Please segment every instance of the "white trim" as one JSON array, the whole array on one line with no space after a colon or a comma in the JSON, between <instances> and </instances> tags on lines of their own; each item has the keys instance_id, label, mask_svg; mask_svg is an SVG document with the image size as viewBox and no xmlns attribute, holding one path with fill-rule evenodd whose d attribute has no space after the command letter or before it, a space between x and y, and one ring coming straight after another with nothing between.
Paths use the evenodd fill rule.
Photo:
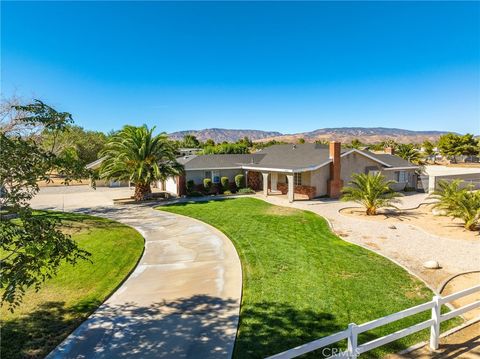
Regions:
<instances>
[{"instance_id":1,"label":"white trim","mask_svg":"<svg viewBox=\"0 0 480 359\"><path fill-rule=\"evenodd\" d=\"M352 150L346 152L340 155L342 157L346 156L352 153L357 153L366 157L387 167L389 168L393 166L391 165L390 165L378 159L363 152L356 149L352 149Z\"/></svg>"},{"instance_id":2,"label":"white trim","mask_svg":"<svg viewBox=\"0 0 480 359\"><path fill-rule=\"evenodd\" d=\"M292 169L286 169L270 168L258 167L242 166L243 169L250 170L264 171L281 172L285 172L292 173L295 171Z\"/></svg>"},{"instance_id":3,"label":"white trim","mask_svg":"<svg viewBox=\"0 0 480 359\"><path fill-rule=\"evenodd\" d=\"M197 168L185 168L185 171L207 171L218 170L235 169L241 169L244 167L240 166L236 166L238 167L215 167Z\"/></svg>"},{"instance_id":4,"label":"white trim","mask_svg":"<svg viewBox=\"0 0 480 359\"><path fill-rule=\"evenodd\" d=\"M405 170L415 170L420 168L420 166L410 166L408 167L392 167L384 169L382 170L388 171Z\"/></svg>"}]
</instances>

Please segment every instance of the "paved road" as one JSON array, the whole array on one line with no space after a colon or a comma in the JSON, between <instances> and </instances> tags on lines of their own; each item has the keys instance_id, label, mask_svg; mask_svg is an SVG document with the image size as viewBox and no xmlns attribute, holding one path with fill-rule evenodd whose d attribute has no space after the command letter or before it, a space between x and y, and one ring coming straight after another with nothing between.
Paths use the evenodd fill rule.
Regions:
<instances>
[{"instance_id":1,"label":"paved road","mask_svg":"<svg viewBox=\"0 0 480 359\"><path fill-rule=\"evenodd\" d=\"M124 283L105 303L47 357L50 358L173 358L231 358L238 322L242 280L240 261L232 244L226 236L212 227L192 219L155 210L147 206L111 206L111 198L127 192L123 189L94 192L87 188L55 189L49 188L41 191L32 204L35 208L64 209L70 211L79 211L112 219L135 227L146 239L145 251L139 265ZM89 208L89 203L105 205ZM68 191L68 196L61 195L60 191Z\"/></svg>"}]
</instances>

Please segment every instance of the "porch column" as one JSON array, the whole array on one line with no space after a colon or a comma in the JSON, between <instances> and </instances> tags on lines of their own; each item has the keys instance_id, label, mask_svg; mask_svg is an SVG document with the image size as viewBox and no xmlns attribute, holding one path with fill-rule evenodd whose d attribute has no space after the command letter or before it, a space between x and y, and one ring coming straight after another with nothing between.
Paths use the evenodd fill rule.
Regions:
<instances>
[{"instance_id":1,"label":"porch column","mask_svg":"<svg viewBox=\"0 0 480 359\"><path fill-rule=\"evenodd\" d=\"M288 200L291 204L294 200L294 175L292 174L287 174L288 190L287 194L288 198Z\"/></svg>"},{"instance_id":2,"label":"porch column","mask_svg":"<svg viewBox=\"0 0 480 359\"><path fill-rule=\"evenodd\" d=\"M262 172L263 180L263 192L264 196L267 196L268 194L268 177L269 173L267 172Z\"/></svg>"},{"instance_id":3,"label":"porch column","mask_svg":"<svg viewBox=\"0 0 480 359\"><path fill-rule=\"evenodd\" d=\"M277 191L278 173L276 172L272 172L271 175L271 191Z\"/></svg>"}]
</instances>

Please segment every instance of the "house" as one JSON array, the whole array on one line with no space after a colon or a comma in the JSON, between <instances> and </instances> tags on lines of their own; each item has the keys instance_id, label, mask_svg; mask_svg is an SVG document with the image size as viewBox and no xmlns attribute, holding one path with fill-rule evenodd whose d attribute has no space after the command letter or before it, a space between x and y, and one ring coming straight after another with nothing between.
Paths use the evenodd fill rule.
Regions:
<instances>
[{"instance_id":1,"label":"house","mask_svg":"<svg viewBox=\"0 0 480 359\"><path fill-rule=\"evenodd\" d=\"M96 179L95 182L95 187L124 187L129 186L129 182L127 181L116 181L112 180ZM104 157L101 158L86 165L85 167L93 171L98 171L104 159ZM90 179L90 186L93 186L93 179Z\"/></svg>"},{"instance_id":2,"label":"house","mask_svg":"<svg viewBox=\"0 0 480 359\"><path fill-rule=\"evenodd\" d=\"M256 190L262 190L265 195L281 193L287 195L290 202L297 198L310 198L325 196L336 198L340 196L343 185L349 183L353 173L381 173L389 180L394 180L393 189L398 191L409 187L416 188L417 178L416 171L419 167L391 153L378 154L363 150L353 149L342 149L340 142L330 142L330 145L310 144L288 144L274 145L252 154L225 154L196 156L190 155L180 158L179 162L183 164L185 169L184 175L169 179L158 185L162 189L180 195L185 194L185 184L191 180L198 185L202 184L204 178L211 178L213 183L219 183L221 177L228 177L231 183L237 174L244 174L248 186Z\"/></svg>"}]
</instances>

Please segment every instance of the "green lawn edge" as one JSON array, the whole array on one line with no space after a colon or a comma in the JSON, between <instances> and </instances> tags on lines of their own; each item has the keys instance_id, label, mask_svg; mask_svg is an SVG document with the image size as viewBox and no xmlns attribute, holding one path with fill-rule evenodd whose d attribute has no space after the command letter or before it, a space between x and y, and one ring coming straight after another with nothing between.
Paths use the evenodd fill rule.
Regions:
<instances>
[{"instance_id":1,"label":"green lawn edge","mask_svg":"<svg viewBox=\"0 0 480 359\"><path fill-rule=\"evenodd\" d=\"M360 324L431 300L434 294L421 280L393 261L370 250L343 240L332 231L326 219L312 212L273 205L256 198L234 198L184 202L160 206L155 209L191 217L211 225L223 232L233 242L242 263L243 283L240 319L234 353L235 358L259 358L274 354L345 329L350 322ZM431 313L427 311L359 335L359 343L365 342L428 319ZM376 358L405 349L428 338L428 330L424 330L367 353L361 356ZM322 249L328 252L329 246L351 259L354 254L361 259L355 265L345 266L345 260L337 257L335 265L343 271L333 271L322 262L318 252ZM306 290L297 284L320 274L324 282L315 284ZM442 329L454 327L461 319L455 319L442 324ZM371 281L361 277L367 273L374 276ZM320 242L313 246L309 236ZM310 357L319 357L322 353L317 351ZM337 294L332 296L332 289L337 288ZM347 343L340 343L340 348L344 349ZM275 240L275 236L282 240Z\"/></svg>"},{"instance_id":2,"label":"green lawn edge","mask_svg":"<svg viewBox=\"0 0 480 359\"><path fill-rule=\"evenodd\" d=\"M86 249L93 254L90 259L94 262L82 261L74 266L65 263L59 268L57 276L46 281L38 293L28 289L21 306L12 314L5 305L1 309L1 357L8 359L44 357L59 344L85 320L122 285L136 267L144 251L144 237L131 227L109 219L84 214L50 211L37 211L37 215L51 216L62 220L63 226L79 244L80 248Z\"/></svg>"}]
</instances>

